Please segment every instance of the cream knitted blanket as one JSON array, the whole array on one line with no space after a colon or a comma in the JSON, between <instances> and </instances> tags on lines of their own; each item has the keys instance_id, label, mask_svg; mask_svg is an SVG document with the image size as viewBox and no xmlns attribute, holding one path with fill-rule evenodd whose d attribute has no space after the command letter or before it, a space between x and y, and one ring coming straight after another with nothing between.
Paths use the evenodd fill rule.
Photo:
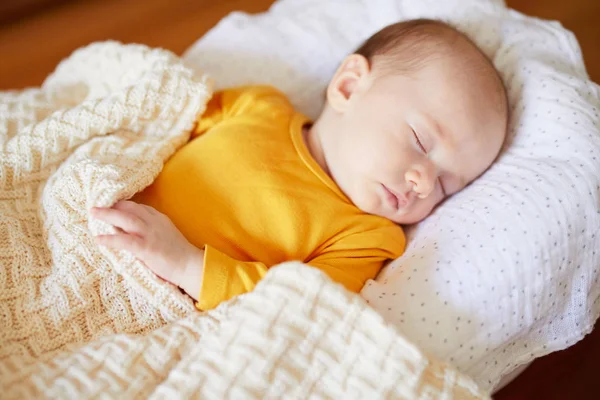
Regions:
<instances>
[{"instance_id":1,"label":"cream knitted blanket","mask_svg":"<svg viewBox=\"0 0 600 400\"><path fill-rule=\"evenodd\" d=\"M166 159L188 139L190 130L212 93L207 78L195 74L170 52L108 41L83 48L61 63L40 88L0 93L0 392L5 399L44 398L275 398L435 398L439 397L474 398L485 397L469 379L418 351L357 296L334 284L320 272L295 262L272 269L254 291L205 314L195 311L191 302L172 286L158 279L126 252L117 253L95 246L91 235L112 229L87 217L90 206L109 206L119 199L127 198L151 183Z\"/></svg>"}]
</instances>

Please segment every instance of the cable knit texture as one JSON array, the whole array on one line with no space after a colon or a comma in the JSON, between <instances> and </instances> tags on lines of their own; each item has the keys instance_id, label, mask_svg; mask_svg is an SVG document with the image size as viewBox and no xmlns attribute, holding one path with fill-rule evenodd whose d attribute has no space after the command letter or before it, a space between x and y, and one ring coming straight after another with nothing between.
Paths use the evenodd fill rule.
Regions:
<instances>
[{"instance_id":1,"label":"cable knit texture","mask_svg":"<svg viewBox=\"0 0 600 400\"><path fill-rule=\"evenodd\" d=\"M391 327L358 296L329 281L321 272L298 263L273 268L253 292L229 302L208 313L195 312L192 302L172 286L160 280L127 252L114 252L94 245L92 234L109 232L112 228L88 217L91 206L108 206L139 191L153 181L166 159L188 139L195 120L200 116L212 91L205 75L193 73L180 59L166 51L110 42L90 45L66 59L39 89L0 93L0 390L4 399L47 398L271 398L405 398L483 398L472 381L445 365L425 356Z\"/></svg>"}]
</instances>

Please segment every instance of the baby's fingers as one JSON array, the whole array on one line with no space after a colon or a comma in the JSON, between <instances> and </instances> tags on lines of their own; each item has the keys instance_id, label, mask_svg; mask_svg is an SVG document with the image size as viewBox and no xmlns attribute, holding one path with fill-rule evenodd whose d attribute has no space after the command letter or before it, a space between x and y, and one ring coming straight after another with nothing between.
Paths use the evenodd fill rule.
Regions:
<instances>
[{"instance_id":1,"label":"baby's fingers","mask_svg":"<svg viewBox=\"0 0 600 400\"><path fill-rule=\"evenodd\" d=\"M151 207L128 200L120 200L111 207L111 208L123 211L137 216L143 220L145 220L145 216L149 214L149 210L153 208Z\"/></svg>"},{"instance_id":2,"label":"baby's fingers","mask_svg":"<svg viewBox=\"0 0 600 400\"><path fill-rule=\"evenodd\" d=\"M144 240L140 237L133 235L125 233L118 233L120 234L108 235L99 235L95 237L96 242L97 244L112 248L118 250L125 250L129 251L138 257L143 253L144 249Z\"/></svg>"},{"instance_id":3,"label":"baby's fingers","mask_svg":"<svg viewBox=\"0 0 600 400\"><path fill-rule=\"evenodd\" d=\"M125 211L113 208L95 208L90 211L93 216L126 232L133 233L140 235L144 234L146 230L146 223L138 216Z\"/></svg>"}]
</instances>

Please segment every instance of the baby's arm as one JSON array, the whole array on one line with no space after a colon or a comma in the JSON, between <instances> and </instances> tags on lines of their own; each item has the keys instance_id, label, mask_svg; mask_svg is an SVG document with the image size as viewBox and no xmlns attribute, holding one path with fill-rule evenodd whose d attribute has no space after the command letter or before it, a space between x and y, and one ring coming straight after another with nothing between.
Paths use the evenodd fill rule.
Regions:
<instances>
[{"instance_id":1,"label":"baby's arm","mask_svg":"<svg viewBox=\"0 0 600 400\"><path fill-rule=\"evenodd\" d=\"M262 263L235 260L207 244L204 250L194 246L184 237L167 216L150 207L129 201L120 201L110 208L95 208L91 210L93 216L115 226L119 232L113 235L101 235L96 237L98 244L117 249L129 250L158 276L181 288L191 297L198 302L197 307L203 310L214 308L221 302L237 295L251 291L267 272L268 266ZM328 274L333 280L344 285L348 290L359 292L366 280L375 277L380 269L386 261L397 257L404 251L405 239L401 229L397 225L393 227L353 234L340 239L306 262ZM202 287L204 279L206 286Z\"/></svg>"},{"instance_id":2,"label":"baby's arm","mask_svg":"<svg viewBox=\"0 0 600 400\"><path fill-rule=\"evenodd\" d=\"M367 255L364 257L349 257L342 255L337 255L335 251L330 253L319 256L308 262L308 264L326 273L333 281L342 284L346 289L358 294L368 279L374 279L385 263L391 259L391 256ZM368 248L366 252L370 252Z\"/></svg>"},{"instance_id":3,"label":"baby's arm","mask_svg":"<svg viewBox=\"0 0 600 400\"><path fill-rule=\"evenodd\" d=\"M182 289L195 300L199 300L202 281L204 257L204 250L197 248L188 241L175 226L167 216L150 207L130 201L121 201L109 208L93 208L91 212L93 216L114 226L119 232L113 235L100 235L96 237L97 243L114 249L130 251L158 276Z\"/></svg>"},{"instance_id":4,"label":"baby's arm","mask_svg":"<svg viewBox=\"0 0 600 400\"><path fill-rule=\"evenodd\" d=\"M395 225L353 233L338 240L327 247L306 262L310 265L326 273L332 280L345 286L349 290L358 294L368 279L374 279L385 264L389 261L398 257L404 252L405 244L405 237L401 228Z\"/></svg>"}]
</instances>

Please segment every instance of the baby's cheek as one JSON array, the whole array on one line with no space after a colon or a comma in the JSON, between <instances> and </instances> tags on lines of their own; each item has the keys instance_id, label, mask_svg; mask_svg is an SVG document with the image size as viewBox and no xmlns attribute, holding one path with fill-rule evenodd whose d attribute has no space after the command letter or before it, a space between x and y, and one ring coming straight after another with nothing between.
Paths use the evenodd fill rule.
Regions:
<instances>
[{"instance_id":1,"label":"baby's cheek","mask_svg":"<svg viewBox=\"0 0 600 400\"><path fill-rule=\"evenodd\" d=\"M412 222L410 223L415 223L419 222L423 220L430 215L435 207L438 203L438 199L428 198L427 199L419 200L419 202L415 204L415 206L411 213L410 218L411 216Z\"/></svg>"},{"instance_id":2,"label":"baby's cheek","mask_svg":"<svg viewBox=\"0 0 600 400\"><path fill-rule=\"evenodd\" d=\"M381 205L380 200L372 190L370 190L369 185L366 184L357 180L353 182L348 188L348 190L343 190L349 199L357 208L366 213L371 214L377 214Z\"/></svg>"},{"instance_id":3,"label":"baby's cheek","mask_svg":"<svg viewBox=\"0 0 600 400\"><path fill-rule=\"evenodd\" d=\"M359 209L366 213L373 214L381 215L382 212L385 212L385 206L382 202L381 197L371 191L361 191L358 195L355 203Z\"/></svg>"}]
</instances>

